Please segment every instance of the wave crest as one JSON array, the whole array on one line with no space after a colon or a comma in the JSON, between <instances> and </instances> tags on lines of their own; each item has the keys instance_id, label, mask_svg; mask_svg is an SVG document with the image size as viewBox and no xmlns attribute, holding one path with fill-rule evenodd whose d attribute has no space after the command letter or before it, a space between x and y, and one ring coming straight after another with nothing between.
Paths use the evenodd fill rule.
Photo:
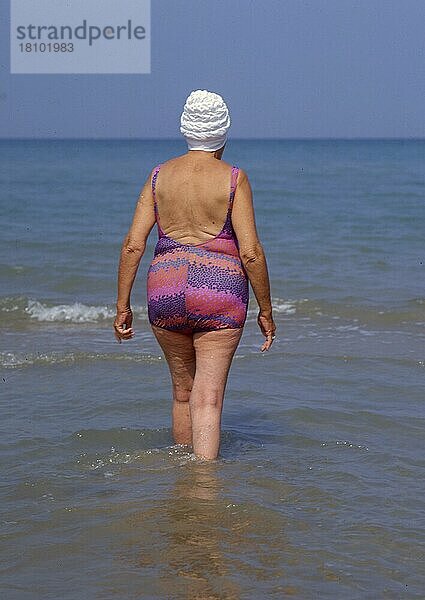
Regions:
<instances>
[{"instance_id":1,"label":"wave crest","mask_svg":"<svg viewBox=\"0 0 425 600\"><path fill-rule=\"evenodd\" d=\"M94 322L104 319L109 319L113 317L115 313L112 309L105 306L91 306L78 302L69 305L63 304L49 307L36 300L29 300L25 312L32 318L42 322L71 322L75 323Z\"/></svg>"}]
</instances>

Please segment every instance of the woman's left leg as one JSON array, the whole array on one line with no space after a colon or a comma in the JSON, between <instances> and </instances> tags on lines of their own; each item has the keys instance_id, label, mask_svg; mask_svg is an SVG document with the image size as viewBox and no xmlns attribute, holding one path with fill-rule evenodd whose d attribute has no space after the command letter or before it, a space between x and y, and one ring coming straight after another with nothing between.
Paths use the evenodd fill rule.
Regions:
<instances>
[{"instance_id":1,"label":"woman's left leg","mask_svg":"<svg viewBox=\"0 0 425 600\"><path fill-rule=\"evenodd\" d=\"M163 351L169 367L172 382L173 394L172 419L172 430L173 438L176 444L183 444L192 445L192 428L189 404L189 399L193 384L196 366L195 353L192 334L183 334L179 332L171 331L151 325L152 330L157 340Z\"/></svg>"}]
</instances>

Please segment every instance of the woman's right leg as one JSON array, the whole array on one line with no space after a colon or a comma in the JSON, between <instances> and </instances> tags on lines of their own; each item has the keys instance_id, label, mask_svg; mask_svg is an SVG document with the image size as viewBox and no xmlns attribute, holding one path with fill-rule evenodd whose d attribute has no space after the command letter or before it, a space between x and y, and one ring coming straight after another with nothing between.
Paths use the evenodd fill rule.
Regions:
<instances>
[{"instance_id":1,"label":"woman's right leg","mask_svg":"<svg viewBox=\"0 0 425 600\"><path fill-rule=\"evenodd\" d=\"M192 425L193 450L195 455L200 458L211 459L217 458L219 452L220 440L221 417L223 405L223 400L229 371L233 357L242 335L243 328L238 329L227 329L212 331L193 333L193 344L196 356L196 370L189 402Z\"/></svg>"}]
</instances>

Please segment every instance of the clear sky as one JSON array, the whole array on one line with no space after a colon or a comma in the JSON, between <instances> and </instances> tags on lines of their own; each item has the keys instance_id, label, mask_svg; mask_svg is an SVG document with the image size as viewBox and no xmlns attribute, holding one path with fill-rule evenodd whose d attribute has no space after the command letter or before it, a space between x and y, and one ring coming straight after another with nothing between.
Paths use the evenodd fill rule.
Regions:
<instances>
[{"instance_id":1,"label":"clear sky","mask_svg":"<svg viewBox=\"0 0 425 600\"><path fill-rule=\"evenodd\" d=\"M206 89L220 93L228 104L232 120L229 136L237 138L288 138L425 137L425 0L152 0L151 32L152 74L136 75L11 75L9 56L9 22L2 19L0 33L0 137L168 138L179 137L179 119L185 99L192 89ZM0 0L3 14L9 15L8 0Z\"/></svg>"}]
</instances>

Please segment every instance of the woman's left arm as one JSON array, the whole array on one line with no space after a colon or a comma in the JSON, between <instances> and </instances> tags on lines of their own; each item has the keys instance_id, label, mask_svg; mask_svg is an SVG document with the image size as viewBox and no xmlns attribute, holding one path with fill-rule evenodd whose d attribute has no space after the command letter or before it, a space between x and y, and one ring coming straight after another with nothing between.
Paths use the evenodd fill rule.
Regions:
<instances>
[{"instance_id":1,"label":"woman's left arm","mask_svg":"<svg viewBox=\"0 0 425 600\"><path fill-rule=\"evenodd\" d=\"M132 328L131 292L140 262L145 251L147 239L155 223L155 217L151 184L153 174L152 170L140 193L135 210L132 222L122 244L121 249L118 268L116 315L114 322L114 333L118 342L129 339L135 334Z\"/></svg>"}]
</instances>

